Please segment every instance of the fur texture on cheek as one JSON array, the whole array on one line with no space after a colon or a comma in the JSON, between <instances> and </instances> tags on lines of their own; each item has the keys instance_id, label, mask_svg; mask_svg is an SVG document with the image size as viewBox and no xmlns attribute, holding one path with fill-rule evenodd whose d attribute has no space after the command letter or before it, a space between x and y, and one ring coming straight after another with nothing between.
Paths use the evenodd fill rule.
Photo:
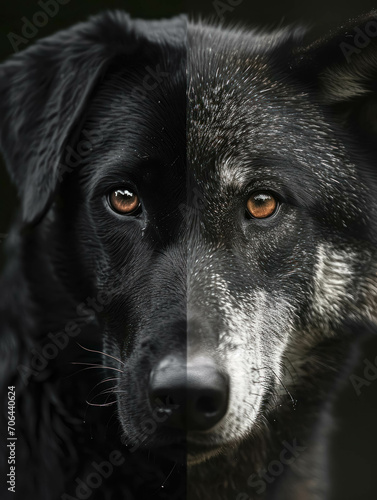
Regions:
<instances>
[{"instance_id":1,"label":"fur texture on cheek","mask_svg":"<svg viewBox=\"0 0 377 500\"><path fill-rule=\"evenodd\" d=\"M371 250L366 250L362 253L354 251L352 247L344 249L339 249L329 244L323 244L318 247L314 283L314 293L312 305L313 314L315 321L327 336L332 334L332 325L338 324L346 318L362 320L366 318L377 323L377 272L376 257ZM361 276L365 278L361 281Z\"/></svg>"}]
</instances>

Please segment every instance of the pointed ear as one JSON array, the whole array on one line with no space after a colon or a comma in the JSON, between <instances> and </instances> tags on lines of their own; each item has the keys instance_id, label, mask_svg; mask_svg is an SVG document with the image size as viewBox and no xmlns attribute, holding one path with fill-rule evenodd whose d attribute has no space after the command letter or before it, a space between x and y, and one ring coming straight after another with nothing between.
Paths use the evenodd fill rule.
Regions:
<instances>
[{"instance_id":1,"label":"pointed ear","mask_svg":"<svg viewBox=\"0 0 377 500\"><path fill-rule=\"evenodd\" d=\"M292 69L298 72L299 77L315 92L322 103L331 106L344 125L351 127L354 132L359 133L375 141L377 134L377 11L373 11L368 14L350 22L331 33L326 37L296 52Z\"/></svg>"},{"instance_id":2,"label":"pointed ear","mask_svg":"<svg viewBox=\"0 0 377 500\"><path fill-rule=\"evenodd\" d=\"M0 66L0 147L5 159L8 171L19 192L21 203L23 220L27 223L38 221L48 208L59 182L59 167L71 134L82 118L93 90L110 63L118 56L130 56L143 50L143 23L130 20L126 14L116 12L102 14L72 28L45 39L39 41L25 51L18 53Z\"/></svg>"}]
</instances>

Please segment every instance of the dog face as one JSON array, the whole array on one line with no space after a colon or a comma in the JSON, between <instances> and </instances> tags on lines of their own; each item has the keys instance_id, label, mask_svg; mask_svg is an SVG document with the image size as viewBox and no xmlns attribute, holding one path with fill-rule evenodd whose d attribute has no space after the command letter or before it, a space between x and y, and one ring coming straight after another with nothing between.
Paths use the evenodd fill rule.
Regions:
<instances>
[{"instance_id":1,"label":"dog face","mask_svg":"<svg viewBox=\"0 0 377 500\"><path fill-rule=\"evenodd\" d=\"M370 72L355 61L347 67L338 52L340 36L303 49L300 34L285 31L265 36L201 26L187 26L185 20L136 25L120 17L96 19L90 37L107 50L84 54L88 36L76 31L71 44L80 47L88 63L78 81L76 77L59 91L74 97L59 116L75 118L64 124L54 122L54 110L48 101L38 123L43 123L45 146L24 153L14 150L15 138L10 132L3 132L3 144L14 179L19 184L26 222L46 214L39 224L45 232L65 226L73 239L82 282L90 293L101 298L101 305L88 311L98 317L107 360L118 372L118 413L128 445L166 449L169 455L178 443L191 466L238 443L261 427L269 411L281 402L282 389L303 385L300 376L309 352L329 338L341 338L343 321L375 318L375 176L362 150L372 151L373 126L368 126ZM89 137L89 146L76 167L66 170L61 158L69 143L74 150ZM355 75L353 89L360 102L356 105L341 91L341 83ZM29 51L24 58L32 74L47 54ZM80 70L67 45L62 55L73 76ZM33 100L20 119L28 123L37 98ZM17 64L10 63L2 71L15 79ZM292 381L284 367L293 363L297 376ZM26 163L27 179L22 181L21 159ZM54 67L51 82L59 81L59 71ZM4 116L9 118L18 110L7 108ZM374 54L372 43L364 57ZM37 133L31 132L34 144L38 144ZM109 63L109 46L115 54ZM11 91L4 84L2 96ZM114 38L105 38L116 28ZM33 203L37 191L42 195Z\"/></svg>"},{"instance_id":2,"label":"dog face","mask_svg":"<svg viewBox=\"0 0 377 500\"><path fill-rule=\"evenodd\" d=\"M221 448L251 435L264 420L269 408L282 402L280 396L286 396L286 390L302 382L291 379L290 370L303 371L308 352L327 338L331 337L345 318L359 318L367 313L375 317L375 309L370 303L375 271L375 252L370 233L371 221L375 209L365 172L360 171L345 139L345 132L318 101L318 95L303 84L299 73L287 74L289 47L293 41L285 32L268 37L222 31L206 27L193 27L189 32L189 70L187 144L188 175L202 207L193 215L196 221L189 236L188 275L188 326L191 318L201 318L201 327L188 332L188 357L204 350L212 354L230 377L230 400L227 414L208 436L193 435L193 441L209 440Z\"/></svg>"}]
</instances>

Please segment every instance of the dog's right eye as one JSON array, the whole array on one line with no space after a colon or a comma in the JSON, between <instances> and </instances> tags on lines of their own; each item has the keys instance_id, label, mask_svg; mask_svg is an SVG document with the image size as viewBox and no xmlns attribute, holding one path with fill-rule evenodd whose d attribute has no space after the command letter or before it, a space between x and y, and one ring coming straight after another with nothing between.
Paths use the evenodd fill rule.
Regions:
<instances>
[{"instance_id":1,"label":"dog's right eye","mask_svg":"<svg viewBox=\"0 0 377 500\"><path fill-rule=\"evenodd\" d=\"M247 202L247 211L249 215L253 218L258 219L264 219L270 217L275 214L278 209L279 205L278 201L275 196L271 192L267 191L257 191L252 194L249 198Z\"/></svg>"},{"instance_id":2,"label":"dog's right eye","mask_svg":"<svg viewBox=\"0 0 377 500\"><path fill-rule=\"evenodd\" d=\"M140 201L138 195L129 189L118 189L111 192L108 197L109 204L112 209L117 213L123 215L130 215L134 214L139 210L140 206Z\"/></svg>"}]
</instances>

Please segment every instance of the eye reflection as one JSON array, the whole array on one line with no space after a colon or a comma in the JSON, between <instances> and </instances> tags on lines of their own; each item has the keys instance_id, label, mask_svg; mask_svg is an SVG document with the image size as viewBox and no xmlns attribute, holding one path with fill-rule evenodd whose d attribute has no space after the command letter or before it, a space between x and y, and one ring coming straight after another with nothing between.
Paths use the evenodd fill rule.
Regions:
<instances>
[{"instance_id":1,"label":"eye reflection","mask_svg":"<svg viewBox=\"0 0 377 500\"><path fill-rule=\"evenodd\" d=\"M134 213L140 206L140 202L139 198L136 193L129 189L118 189L111 192L109 196L109 202L112 209L116 212L123 215L130 215Z\"/></svg>"}]
</instances>

